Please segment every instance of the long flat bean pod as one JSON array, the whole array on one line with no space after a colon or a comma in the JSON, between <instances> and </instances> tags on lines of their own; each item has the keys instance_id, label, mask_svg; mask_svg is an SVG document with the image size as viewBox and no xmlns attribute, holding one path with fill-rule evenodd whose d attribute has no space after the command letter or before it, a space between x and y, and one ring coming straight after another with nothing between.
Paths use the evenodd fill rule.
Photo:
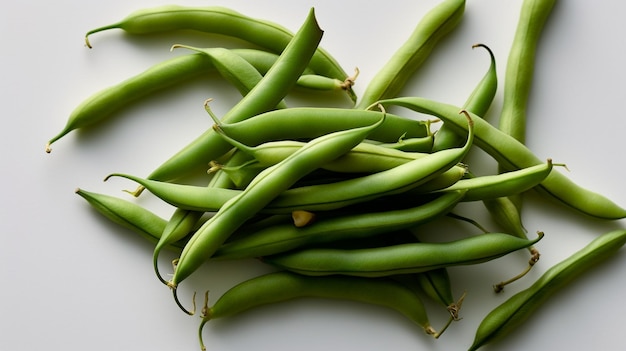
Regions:
<instances>
[{"instance_id":1,"label":"long flat bean pod","mask_svg":"<svg viewBox=\"0 0 626 351\"><path fill-rule=\"evenodd\" d=\"M239 284L228 290L210 308L205 301L199 331L200 342L203 350L205 349L202 337L202 330L206 323L211 320L236 315L259 306L305 297L337 299L349 300L388 307L401 313L423 329L428 334L438 338L439 334L430 324L425 307L418 295L402 285L390 279L367 279L356 277L308 277L286 272L275 272L250 279Z\"/></svg>"},{"instance_id":2,"label":"long flat bean pod","mask_svg":"<svg viewBox=\"0 0 626 351\"><path fill-rule=\"evenodd\" d=\"M163 6L138 10L116 23L90 30L85 37L87 46L91 47L88 38L92 34L106 30L117 28L121 29L130 34L146 34L179 30L193 30L210 33L220 34L238 38L257 45L278 54L283 52L295 35L287 29L270 21L252 18L228 8L214 6L206 7L188 7L176 5L165 5ZM334 58L327 52L321 48L317 48L311 59L311 67L316 73L341 80L345 80L348 76Z\"/></svg>"},{"instance_id":3,"label":"long flat bean pod","mask_svg":"<svg viewBox=\"0 0 626 351\"><path fill-rule=\"evenodd\" d=\"M626 210L604 196L582 187L560 172L553 170L537 188L570 207L591 216L606 219L620 219L626 217ZM485 151L508 170L521 169L543 163L530 149L512 137L502 132L477 116L471 114L475 123L476 145ZM453 127L456 132L462 134L467 133L466 123L462 117L458 115L459 108L451 105L418 97L403 97L380 101L384 105L398 105L419 112L437 116Z\"/></svg>"},{"instance_id":4,"label":"long flat bean pod","mask_svg":"<svg viewBox=\"0 0 626 351\"><path fill-rule=\"evenodd\" d=\"M394 97L399 93L412 73L418 69L427 58L441 38L455 28L462 19L465 8L465 0L445 0L425 14L409 37L377 74L370 81L360 99L357 103L356 108L364 109L378 100Z\"/></svg>"},{"instance_id":5,"label":"long flat bean pod","mask_svg":"<svg viewBox=\"0 0 626 351\"><path fill-rule=\"evenodd\" d=\"M483 320L477 329L474 341L468 351L476 350L484 345L502 338L514 330L532 316L533 313L562 288L585 273L595 265L615 254L626 242L626 230L621 229L611 231L597 237L586 246L559 263L549 268L534 284L514 295L490 312Z\"/></svg>"},{"instance_id":6,"label":"long flat bean pod","mask_svg":"<svg viewBox=\"0 0 626 351\"><path fill-rule=\"evenodd\" d=\"M369 133L381 123L382 119L375 124L365 127L347 130L330 134L314 139L282 162L265 170L255 178L251 184L237 196L230 200L193 235L183 250L169 285L176 291L178 284L190 275L204 262L212 256L215 252L242 223L255 215L274 198L287 189L300 178L316 169L321 165L345 153L366 138Z\"/></svg>"},{"instance_id":7,"label":"long flat bean pod","mask_svg":"<svg viewBox=\"0 0 626 351\"><path fill-rule=\"evenodd\" d=\"M417 273L440 268L458 265L468 265L481 263L501 257L510 253L534 244L544 236L541 232L536 239L528 240L501 233L485 233L449 242L437 243L431 243L421 242L362 249L354 249L310 248L266 257L262 260L279 268L305 275L319 276L336 274L369 277L376 277L410 273Z\"/></svg>"},{"instance_id":8,"label":"long flat bean pod","mask_svg":"<svg viewBox=\"0 0 626 351\"><path fill-rule=\"evenodd\" d=\"M267 111L275 109L276 105L281 101L295 83L307 66L321 39L323 32L319 27L313 10L311 10L301 27L290 42L272 67L256 86L223 116L223 121L229 123L237 122ZM221 138L213 129L211 127L151 173L147 178L159 180L172 180L184 175L194 169L199 165L205 165L224 154L230 149L230 145Z\"/></svg>"}]
</instances>

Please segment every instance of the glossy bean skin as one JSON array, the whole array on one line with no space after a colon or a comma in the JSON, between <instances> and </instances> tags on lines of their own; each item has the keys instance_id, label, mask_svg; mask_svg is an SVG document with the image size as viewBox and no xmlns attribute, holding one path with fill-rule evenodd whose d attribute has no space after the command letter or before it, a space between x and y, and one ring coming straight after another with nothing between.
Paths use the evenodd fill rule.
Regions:
<instances>
[{"instance_id":1,"label":"glossy bean skin","mask_svg":"<svg viewBox=\"0 0 626 351\"><path fill-rule=\"evenodd\" d=\"M553 170L536 189L547 194L574 209L593 217L605 219L620 219L626 217L626 210L604 196L582 187L571 180L561 172ZM482 149L495 159L500 165L505 165L507 170L520 169L544 163L535 154L524 145L512 137L502 132L477 116L470 114L474 118L476 138L475 145ZM464 118L458 115L459 108L451 105L418 97L404 97L380 101L384 105L399 105L418 112L436 116L453 127L456 132L462 135L467 133Z\"/></svg>"},{"instance_id":2,"label":"glossy bean skin","mask_svg":"<svg viewBox=\"0 0 626 351\"><path fill-rule=\"evenodd\" d=\"M259 83L222 117L225 123L237 122L267 111L273 110L289 91L307 66L321 39L323 32L318 25L312 9L301 27L279 57L276 62ZM213 129L209 128L186 146L167 160L149 175L148 179L171 181L187 174L192 170L207 164L228 152L230 145L221 138Z\"/></svg>"},{"instance_id":3,"label":"glossy bean skin","mask_svg":"<svg viewBox=\"0 0 626 351\"><path fill-rule=\"evenodd\" d=\"M409 77L417 70L428 57L438 42L458 25L462 19L465 8L465 0L444 0L424 15L405 42L392 56L378 73L371 80L357 103L356 108L364 109L378 100L394 97L401 91Z\"/></svg>"},{"instance_id":4,"label":"glossy bean skin","mask_svg":"<svg viewBox=\"0 0 626 351\"><path fill-rule=\"evenodd\" d=\"M542 164L514 171L494 175L478 176L460 180L449 187L441 190L443 192L450 190L458 190L462 189L466 190L464 201L479 201L518 194L538 186L551 172L553 167L551 159Z\"/></svg>"},{"instance_id":5,"label":"glossy bean skin","mask_svg":"<svg viewBox=\"0 0 626 351\"><path fill-rule=\"evenodd\" d=\"M597 264L615 254L626 242L626 230L620 229L600 235L583 248L550 268L529 287L512 296L494 309L483 319L476 332L475 339L469 349L471 351L476 350L486 344L501 339L514 330L531 317L533 313L565 286L581 276Z\"/></svg>"},{"instance_id":6,"label":"glossy bean skin","mask_svg":"<svg viewBox=\"0 0 626 351\"><path fill-rule=\"evenodd\" d=\"M273 22L252 18L227 8L214 6L206 7L189 7L174 5L166 5L158 7L142 9L130 14L124 19L116 23L91 30L86 35L86 44L90 47L88 37L93 34L105 30L119 28L130 34L146 34L179 30L193 30L210 33L221 34L241 39L257 45L277 54L283 52L295 35L287 29ZM343 81L348 76L334 58L322 48L318 48L312 56L311 61L311 67L316 73Z\"/></svg>"},{"instance_id":7,"label":"glossy bean skin","mask_svg":"<svg viewBox=\"0 0 626 351\"><path fill-rule=\"evenodd\" d=\"M402 138L398 141L393 143L381 143L377 145L392 149L408 152L428 152L432 151L434 140L433 135L429 135L421 138L416 137L412 138Z\"/></svg>"},{"instance_id":8,"label":"glossy bean skin","mask_svg":"<svg viewBox=\"0 0 626 351\"><path fill-rule=\"evenodd\" d=\"M199 334L202 350L206 349L202 340L202 330L206 323L211 320L236 315L256 307L306 297L348 300L383 306L397 311L422 328L428 335L437 336L437 332L430 324L426 310L420 298L409 289L390 279L367 279L356 277L308 277L282 271L271 273L250 279L239 284L228 290L210 307L205 303Z\"/></svg>"},{"instance_id":9,"label":"glossy bean skin","mask_svg":"<svg viewBox=\"0 0 626 351\"><path fill-rule=\"evenodd\" d=\"M543 237L543 233L539 233L538 238L531 240L522 239L503 233L487 233L443 243L428 243L424 242L403 244L372 248L348 250L320 248L304 249L287 253L264 257L263 261L279 268L305 275L319 276L336 274L367 277L376 277L421 272L458 265L467 265L481 263L501 257L507 254L527 247L534 244Z\"/></svg>"},{"instance_id":10,"label":"glossy bean skin","mask_svg":"<svg viewBox=\"0 0 626 351\"><path fill-rule=\"evenodd\" d=\"M365 127L331 133L313 140L280 163L261 172L241 193L224 204L215 215L208 220L192 237L183 250L169 285L175 289L179 283L189 276L203 263L210 258L229 236L247 220L251 218L276 197L286 190L302 177L316 169L321 165L345 153L361 142L375 128L385 119L381 119L375 124Z\"/></svg>"},{"instance_id":11,"label":"glossy bean skin","mask_svg":"<svg viewBox=\"0 0 626 351\"><path fill-rule=\"evenodd\" d=\"M279 224L267 227L238 239L227 242L218 249L212 259L216 260L250 258L270 255L284 252L308 245L335 242L340 240L357 239L378 235L401 229L405 229L438 218L451 210L463 197L463 191L444 194L424 204L407 208L333 216L317 219L314 223L300 228L296 227L291 223Z\"/></svg>"}]
</instances>

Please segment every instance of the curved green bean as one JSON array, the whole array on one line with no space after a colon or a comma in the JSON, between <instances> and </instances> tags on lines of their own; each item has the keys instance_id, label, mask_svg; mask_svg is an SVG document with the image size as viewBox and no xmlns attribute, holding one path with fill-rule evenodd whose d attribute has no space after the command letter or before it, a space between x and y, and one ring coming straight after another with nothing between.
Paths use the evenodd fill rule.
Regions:
<instances>
[{"instance_id":1,"label":"curved green bean","mask_svg":"<svg viewBox=\"0 0 626 351\"><path fill-rule=\"evenodd\" d=\"M146 34L179 30L193 30L210 33L221 34L241 39L257 45L270 51L279 54L283 52L295 35L287 29L270 21L252 18L230 9L216 6L204 7L189 7L174 5L165 5L158 7L141 9L130 14L119 22L94 29L87 32L85 37L86 45L91 47L88 37L93 34L106 30L118 28L130 34ZM318 74L342 80L348 76L334 58L327 52L321 48L317 48L311 59L311 67Z\"/></svg>"},{"instance_id":2,"label":"curved green bean","mask_svg":"<svg viewBox=\"0 0 626 351\"><path fill-rule=\"evenodd\" d=\"M591 216L606 219L620 219L626 217L626 210L604 196L582 187L571 180L561 173L553 170L537 188L570 207ZM476 137L475 144L486 152L501 164L506 166L507 170L519 169L543 163L531 150L512 137L502 132L477 116L471 114L474 120ZM459 107L418 97L403 97L380 101L384 105L398 105L419 112L437 116L453 127L455 131L461 134L467 133L464 119L458 115Z\"/></svg>"},{"instance_id":3,"label":"curved green bean","mask_svg":"<svg viewBox=\"0 0 626 351\"><path fill-rule=\"evenodd\" d=\"M413 32L405 42L393 55L380 71L375 75L367 86L356 106L359 109L364 109L381 99L395 97L401 90L412 73L418 69L430 54L437 43L460 23L465 9L465 0L445 0L425 14L419 22Z\"/></svg>"},{"instance_id":4,"label":"curved green bean","mask_svg":"<svg viewBox=\"0 0 626 351\"><path fill-rule=\"evenodd\" d=\"M483 320L477 329L474 341L468 351L476 350L486 344L500 339L514 330L529 318L536 310L559 290L577 278L597 264L615 254L626 242L626 230L620 229L611 231L599 236L583 248L570 256L566 259L548 269L538 280L529 287L514 295L490 312Z\"/></svg>"},{"instance_id":5,"label":"curved green bean","mask_svg":"<svg viewBox=\"0 0 626 351\"><path fill-rule=\"evenodd\" d=\"M205 301L199 331L199 337L202 350L206 349L203 342L202 330L206 323L214 319L236 315L258 306L285 301L297 298L309 297L352 300L391 308L399 312L421 327L429 335L437 337L440 335L430 324L425 307L418 295L402 285L390 279L367 279L356 277L307 277L287 272L275 272L256 277L243 282L228 290L211 306Z\"/></svg>"},{"instance_id":6,"label":"curved green bean","mask_svg":"<svg viewBox=\"0 0 626 351\"><path fill-rule=\"evenodd\" d=\"M485 233L449 242L437 243L428 243L424 242L401 244L382 247L349 250L320 248L304 249L286 253L263 257L263 261L282 269L305 275L319 276L336 274L369 277L376 277L410 273L417 273L450 266L478 264L501 257L510 253L527 247L536 243L544 236L541 232L535 240L526 240L502 233Z\"/></svg>"}]
</instances>

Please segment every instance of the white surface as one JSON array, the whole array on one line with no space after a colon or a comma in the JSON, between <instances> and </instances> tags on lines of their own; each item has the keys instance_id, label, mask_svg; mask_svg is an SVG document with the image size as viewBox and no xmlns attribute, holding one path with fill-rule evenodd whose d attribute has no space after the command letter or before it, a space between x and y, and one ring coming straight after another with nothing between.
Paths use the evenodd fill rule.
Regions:
<instances>
[{"instance_id":1,"label":"white surface","mask_svg":"<svg viewBox=\"0 0 626 351\"><path fill-rule=\"evenodd\" d=\"M119 190L132 184L120 181L101 182L105 175L116 171L145 175L211 124L201 105L208 96L216 99L215 110L221 115L238 96L220 81L200 80L136 104L95 132L70 134L55 144L52 154L43 153L45 141L60 130L71 110L87 96L171 56L170 44L219 45L232 42L207 42L199 35L176 34L144 39L110 31L92 37L93 51L82 46L84 31L119 19L136 9L164 4L170 1L13 1L0 15L2 43L2 114L1 145L3 198L1 215L0 276L4 282L0 297L0 350L197 350L197 319L182 314L171 300L171 293L156 280L151 269L151 246L96 214L73 192L76 187L122 196ZM626 206L626 191L623 180L624 133L626 126L623 109L626 56L624 2L571 0L558 3L542 37L529 113L528 144L539 156L568 164L572 179ZM331 301L305 300L261 308L228 320L210 322L204 333L209 350L464 350L471 344L477 324L489 310L540 275L548 267L573 253L599 234L624 225L624 221L610 223L591 220L530 195L523 218L529 231L543 230L547 235L538 247L544 255L530 277L495 297L490 284L516 272L525 263L526 255L512 255L487 265L450 269L456 292L469 291L461 313L463 318L435 342L395 312L369 306ZM361 71L356 88L358 94L408 35L422 15L439 1L271 1L215 0L211 2L187 0L186 5L224 5L251 16L273 20L295 31L312 5L325 34L322 43L349 72L357 65ZM535 316L505 341L484 350L622 349L626 257L623 253L588 274L549 301ZM469 49L476 41L489 45L497 55L501 80L522 1L469 0L462 25L441 44L405 92L461 105L487 67L486 53ZM266 270L255 261L206 266L204 280L197 278L180 294L184 300L192 290L210 288L214 299L232 284ZM476 152L471 159L486 173L496 168L491 160ZM145 196L138 201L167 217L170 210ZM441 325L444 317L431 305L433 325ZM501 105L501 90L489 116L495 118Z\"/></svg>"}]
</instances>

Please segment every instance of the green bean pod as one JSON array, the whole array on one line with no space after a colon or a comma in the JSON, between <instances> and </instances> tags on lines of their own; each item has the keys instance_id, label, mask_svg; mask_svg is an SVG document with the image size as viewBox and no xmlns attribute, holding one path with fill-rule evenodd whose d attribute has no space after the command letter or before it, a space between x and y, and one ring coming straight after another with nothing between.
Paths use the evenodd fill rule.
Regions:
<instances>
[{"instance_id":1,"label":"green bean pod","mask_svg":"<svg viewBox=\"0 0 626 351\"><path fill-rule=\"evenodd\" d=\"M390 279L367 279L355 277L308 277L286 272L275 272L252 278L233 287L226 292L211 306L206 301L203 310L199 333L201 348L205 350L202 335L202 330L206 323L212 320L236 315L256 307L306 297L349 300L387 307L397 311L422 328L427 334L435 337L439 336L437 332L431 325L424 305L420 298L409 289Z\"/></svg>"},{"instance_id":2,"label":"green bean pod","mask_svg":"<svg viewBox=\"0 0 626 351\"><path fill-rule=\"evenodd\" d=\"M466 122L470 131L464 147L445 150L416 159L388 170L338 182L293 188L277 197L269 206L273 210L280 210L286 208L294 210L319 211L326 211L364 202L387 195L397 194L417 187L435 178L458 164L466 155L473 143L472 120L467 117ZM315 195L310 195L313 190Z\"/></svg>"},{"instance_id":3,"label":"green bean pod","mask_svg":"<svg viewBox=\"0 0 626 351\"><path fill-rule=\"evenodd\" d=\"M553 170L537 188L541 192L546 193L568 206L593 217L605 219L617 219L626 218L626 210L604 196L584 188L577 184L561 173ZM512 137L502 132L477 116L471 114L475 123L476 145L493 157L499 164L505 165L507 170L521 169L543 163L535 154L524 145ZM467 127L463 117L458 115L458 107L418 97L403 97L380 101L384 105L396 105L405 107L414 111L436 116L453 127L456 132L462 134L467 133Z\"/></svg>"},{"instance_id":4,"label":"green bean pod","mask_svg":"<svg viewBox=\"0 0 626 351\"><path fill-rule=\"evenodd\" d=\"M437 43L460 23L465 9L465 0L445 0L425 14L419 22L413 32L405 42L393 55L380 71L375 75L367 86L356 106L359 109L364 109L379 100L394 97L401 91L409 77L417 70L428 57Z\"/></svg>"},{"instance_id":5,"label":"green bean pod","mask_svg":"<svg viewBox=\"0 0 626 351\"><path fill-rule=\"evenodd\" d=\"M365 127L347 130L329 134L313 140L280 163L263 171L238 195L230 200L193 235L183 250L169 285L175 290L179 283L189 276L203 263L212 256L231 234L247 220L251 218L276 197L305 175L318 168L322 165L350 150L364 139L375 128L384 120L382 119L375 124Z\"/></svg>"},{"instance_id":6,"label":"green bean pod","mask_svg":"<svg viewBox=\"0 0 626 351\"><path fill-rule=\"evenodd\" d=\"M414 152L408 152L387 148L369 143L362 142L347 153L322 166L321 169L343 173L373 173L387 170L411 161L425 156L427 154ZM256 146L248 146L232 138L226 133L220 133L228 142L239 150L250 155L262 165L269 166L276 164L280 162L304 146L307 143L293 140L284 140L264 143Z\"/></svg>"},{"instance_id":7,"label":"green bean pod","mask_svg":"<svg viewBox=\"0 0 626 351\"><path fill-rule=\"evenodd\" d=\"M453 266L478 264L501 257L510 253L527 247L536 243L544 236L541 232L535 240L526 240L502 233L485 233L449 242L437 243L418 242L371 248L347 250L342 249L322 248L304 249L286 253L263 257L263 261L279 268L305 275L318 276L337 274L354 276L371 277L389 276L399 274L416 273Z\"/></svg>"},{"instance_id":8,"label":"green bean pod","mask_svg":"<svg viewBox=\"0 0 626 351\"><path fill-rule=\"evenodd\" d=\"M192 54L178 56L156 64L142 72L93 94L78 105L71 113L64 127L59 133L49 140L46 146L46 151L51 153L51 145L71 131L89 126L101 121L113 115L130 103L145 97L153 93L176 85L193 78L209 73L215 69L212 61L203 54ZM231 49L230 51L242 57L252 65L264 76L277 59L279 55L255 49ZM302 87L314 89L321 89L308 83ZM314 74L312 70L307 69L302 73L310 76Z\"/></svg>"},{"instance_id":9,"label":"green bean pod","mask_svg":"<svg viewBox=\"0 0 626 351\"><path fill-rule=\"evenodd\" d=\"M477 329L474 341L468 351L476 350L486 344L500 339L516 329L529 318L540 307L557 292L565 286L585 273L595 265L615 254L626 242L626 230L620 229L600 235L583 248L550 268L534 283L529 287L517 293L491 311L483 320Z\"/></svg>"},{"instance_id":10,"label":"green bean pod","mask_svg":"<svg viewBox=\"0 0 626 351\"><path fill-rule=\"evenodd\" d=\"M131 202L113 196L91 192L79 188L74 192L83 198L95 209L100 213L113 222L131 230L139 234L150 241L156 243L155 239L160 237L168 222L159 216L143 207Z\"/></svg>"},{"instance_id":11,"label":"green bean pod","mask_svg":"<svg viewBox=\"0 0 626 351\"><path fill-rule=\"evenodd\" d=\"M291 223L279 224L263 228L258 231L223 244L215 253L212 259L234 259L260 257L284 252L308 245L333 242L341 240L365 238L415 226L443 215L451 210L463 197L463 191L444 194L424 204L411 207L399 209L333 216L327 218L321 217L311 224L300 228L295 226Z\"/></svg>"},{"instance_id":12,"label":"green bean pod","mask_svg":"<svg viewBox=\"0 0 626 351\"><path fill-rule=\"evenodd\" d=\"M193 30L202 32L220 34L241 39L257 45L277 54L282 53L289 44L295 35L287 29L270 21L252 18L230 9L216 6L204 7L189 7L174 5L163 6L138 10L118 22L88 31L85 37L86 45L91 48L88 37L95 33L116 28L124 30L126 33L138 35L181 30ZM321 48L317 48L311 59L311 67L318 74L342 80L348 76L334 58L327 52Z\"/></svg>"},{"instance_id":13,"label":"green bean pod","mask_svg":"<svg viewBox=\"0 0 626 351\"><path fill-rule=\"evenodd\" d=\"M382 117L383 113L378 111L338 108L294 107L288 109L269 111L236 123L222 123L222 130L232 138L246 145L256 145L270 141L293 139L312 139L335 131L366 126L376 122ZM384 122L368 136L368 139L384 142L396 142L402 137L423 137L429 134L429 126L427 122L409 119L386 112Z\"/></svg>"},{"instance_id":14,"label":"green bean pod","mask_svg":"<svg viewBox=\"0 0 626 351\"><path fill-rule=\"evenodd\" d=\"M121 177L129 179L137 183L162 200L175 207L183 209L207 212L218 211L226 202L240 194L241 190L199 186L166 182L155 181L128 174L118 173L113 173L104 178L107 180L112 177ZM322 194L322 190L329 188L323 184L317 185L308 185L294 194L295 190L287 190L278 197L283 199L279 207L274 206L272 202L262 209L261 213L287 214L305 207L309 204L318 204L324 200L326 196ZM437 176L407 191L410 196L420 196L426 193L442 189L451 185L463 177L465 173L465 168L460 166L454 166ZM247 178L243 181L248 185L248 178L256 177L260 173L253 169L250 174L242 175ZM350 200L350 194L343 194L343 200ZM368 182L368 177L359 181L362 185ZM358 182L353 181L351 186L358 187ZM338 183L333 186L339 188L343 183ZM302 194L304 189L307 194ZM338 200L334 197L333 201Z\"/></svg>"},{"instance_id":15,"label":"green bean pod","mask_svg":"<svg viewBox=\"0 0 626 351\"><path fill-rule=\"evenodd\" d=\"M499 129L522 143L525 143L526 125L526 118L528 103L534 72L536 51L541 33L554 5L556 0L524 0L512 45L510 49L505 73L503 103L499 119Z\"/></svg>"},{"instance_id":16,"label":"green bean pod","mask_svg":"<svg viewBox=\"0 0 626 351\"><path fill-rule=\"evenodd\" d=\"M479 201L518 194L538 186L551 172L553 167L552 160L548 159L544 164L529 167L514 171L494 175L478 176L460 180L454 184L447 188L439 190L443 192L451 190L458 190L463 189L467 190L463 201Z\"/></svg>"},{"instance_id":17,"label":"green bean pod","mask_svg":"<svg viewBox=\"0 0 626 351\"><path fill-rule=\"evenodd\" d=\"M267 111L275 109L276 105L282 100L303 72L321 39L323 32L318 26L313 10L311 10L304 23L272 67L256 86L223 116L224 123L230 123L237 122ZM204 165L226 153L230 149L230 145L226 142L210 128L161 165L147 177L151 179L168 181L179 178L199 166Z\"/></svg>"}]
</instances>

